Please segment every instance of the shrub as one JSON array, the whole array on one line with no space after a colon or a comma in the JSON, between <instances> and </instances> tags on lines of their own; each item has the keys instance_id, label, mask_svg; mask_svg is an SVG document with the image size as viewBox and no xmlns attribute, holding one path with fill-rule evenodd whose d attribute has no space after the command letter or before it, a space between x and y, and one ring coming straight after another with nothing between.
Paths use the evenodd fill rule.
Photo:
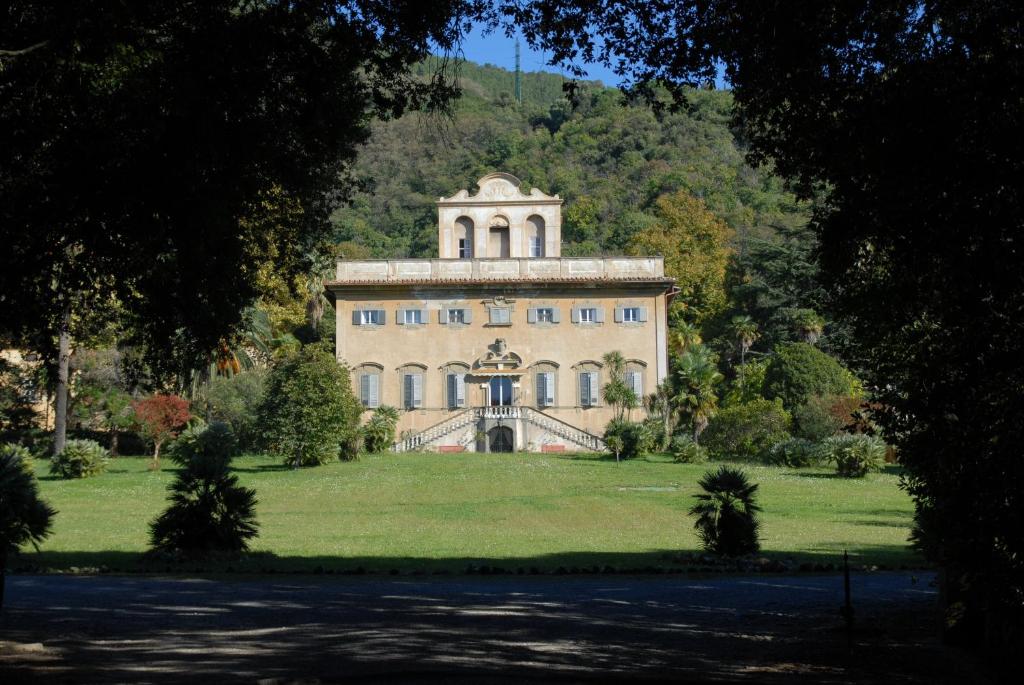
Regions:
<instances>
[{"instance_id":1,"label":"shrub","mask_svg":"<svg viewBox=\"0 0 1024 685\"><path fill-rule=\"evenodd\" d=\"M357 457L357 440L362 407L352 391L348 369L337 362L332 354L321 347L311 345L280 361L268 376L266 390L258 412L264 443L269 451L283 458L286 464L294 467L324 464L335 459L349 460Z\"/></svg>"},{"instance_id":2,"label":"shrub","mask_svg":"<svg viewBox=\"0 0 1024 685\"><path fill-rule=\"evenodd\" d=\"M392 406L383 405L374 410L373 415L362 430L364 449L371 454L385 451L395 442L395 434L399 416L398 410Z\"/></svg>"},{"instance_id":3,"label":"shrub","mask_svg":"<svg viewBox=\"0 0 1024 685\"><path fill-rule=\"evenodd\" d=\"M196 460L203 460L229 463L238 452L238 443L229 424L222 422L213 422L207 425L201 421L197 421L185 429L169 447L169 452L173 461L180 465L186 465Z\"/></svg>"},{"instance_id":4,"label":"shrub","mask_svg":"<svg viewBox=\"0 0 1024 685\"><path fill-rule=\"evenodd\" d=\"M203 399L209 410L211 418L229 423L241 449L246 450L256 449L259 445L259 434L257 416L259 406L264 394L267 374L263 371L253 369L229 376L215 376L205 390Z\"/></svg>"},{"instance_id":5,"label":"shrub","mask_svg":"<svg viewBox=\"0 0 1024 685\"><path fill-rule=\"evenodd\" d=\"M190 557L203 556L213 552L237 553L248 549L248 541L258 534L255 516L256 497L254 490L239 486L237 477L229 471L236 443L228 425L217 422L207 427L195 426L188 428L173 446L171 457L181 468L170 488L170 506L150 524L150 538L153 551L182 554Z\"/></svg>"},{"instance_id":6,"label":"shrub","mask_svg":"<svg viewBox=\"0 0 1024 685\"><path fill-rule=\"evenodd\" d=\"M142 432L154 445L153 461L158 463L161 445L165 442L174 438L187 423L190 417L189 405L187 401L179 396L155 394L132 403L136 422L140 425Z\"/></svg>"},{"instance_id":7,"label":"shrub","mask_svg":"<svg viewBox=\"0 0 1024 685\"><path fill-rule=\"evenodd\" d=\"M860 434L856 435L841 435L828 438L822 442L820 447L824 460L836 464L836 472L841 476L851 478L863 477L866 473L881 470L884 464L886 446L883 440L877 437Z\"/></svg>"},{"instance_id":8,"label":"shrub","mask_svg":"<svg viewBox=\"0 0 1024 685\"><path fill-rule=\"evenodd\" d=\"M707 449L698 444L688 435L678 435L671 440L670 451L675 462L682 463L705 463L708 459Z\"/></svg>"},{"instance_id":9,"label":"shrub","mask_svg":"<svg viewBox=\"0 0 1024 685\"><path fill-rule=\"evenodd\" d=\"M18 446L5 445L0 450L0 609L3 605L6 562L9 555L17 553L22 545L30 543L38 550L38 544L50 534L53 516L57 513L39 497L38 483L30 467L26 468L28 451Z\"/></svg>"},{"instance_id":10,"label":"shrub","mask_svg":"<svg viewBox=\"0 0 1024 685\"><path fill-rule=\"evenodd\" d=\"M838 361L810 344L802 342L781 343L777 346L765 372L764 387L764 397L771 399L780 399L786 409L791 410L807 403L810 398L817 395L823 396L834 395L849 396L855 393L855 378Z\"/></svg>"},{"instance_id":11,"label":"shrub","mask_svg":"<svg viewBox=\"0 0 1024 685\"><path fill-rule=\"evenodd\" d=\"M694 525L706 551L723 556L738 556L759 551L759 522L756 514L761 510L754 498L759 485L750 483L742 471L722 465L717 471L707 472L698 483L704 492L695 495L698 501L689 511L690 515L698 517Z\"/></svg>"},{"instance_id":12,"label":"shrub","mask_svg":"<svg viewBox=\"0 0 1024 685\"><path fill-rule=\"evenodd\" d=\"M766 461L774 465L792 467L804 467L820 465L824 459L823 452L819 444L803 438L794 438L774 445L768 452Z\"/></svg>"},{"instance_id":13,"label":"shrub","mask_svg":"<svg viewBox=\"0 0 1024 685\"><path fill-rule=\"evenodd\" d=\"M747 460L765 458L768 451L772 446L789 438L790 415L782 406L781 402L760 399L721 410L713 417L703 435L703 444L715 458L731 458Z\"/></svg>"},{"instance_id":14,"label":"shrub","mask_svg":"<svg viewBox=\"0 0 1024 685\"><path fill-rule=\"evenodd\" d=\"M652 437L643 424L621 419L613 419L607 424L603 438L606 443L611 436L621 440L621 447L616 456L626 459L634 458L650 451L653 445Z\"/></svg>"},{"instance_id":15,"label":"shrub","mask_svg":"<svg viewBox=\"0 0 1024 685\"><path fill-rule=\"evenodd\" d=\"M109 460L106 450L97 442L90 440L68 440L63 450L51 458L50 473L66 479L85 478L102 473L106 468Z\"/></svg>"},{"instance_id":16,"label":"shrub","mask_svg":"<svg viewBox=\"0 0 1024 685\"><path fill-rule=\"evenodd\" d=\"M813 441L818 441L852 428L858 423L854 415L860 407L861 401L853 396L826 396L816 395L809 398L807 402L793 410L794 433L800 437Z\"/></svg>"},{"instance_id":17,"label":"shrub","mask_svg":"<svg viewBox=\"0 0 1024 685\"><path fill-rule=\"evenodd\" d=\"M34 475L34 458L31 452L24 446L14 443L7 443L0 446L0 457L9 457L17 460L28 473Z\"/></svg>"}]
</instances>

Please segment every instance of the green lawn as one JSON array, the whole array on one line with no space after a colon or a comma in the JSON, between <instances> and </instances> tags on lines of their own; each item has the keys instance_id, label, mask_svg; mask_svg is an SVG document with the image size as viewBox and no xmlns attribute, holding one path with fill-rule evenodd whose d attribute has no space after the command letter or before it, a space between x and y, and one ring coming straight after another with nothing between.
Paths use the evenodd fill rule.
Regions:
<instances>
[{"instance_id":1,"label":"green lawn","mask_svg":"<svg viewBox=\"0 0 1024 685\"><path fill-rule=\"evenodd\" d=\"M618 464L607 458L528 454L387 454L364 456L360 461L292 471L265 457L248 456L234 462L242 483L257 489L260 532L253 551L265 552L242 564L278 570L347 569L462 572L470 563L553 570L560 566L631 568L668 565L667 555L700 550L687 513L699 478L710 466L679 465L658 457ZM760 488L764 554L825 563L834 562L846 547L859 563L896 565L921 563L906 545L913 506L892 473L872 474L861 480L838 479L828 470L743 466ZM37 464L43 495L59 511L53 535L38 553L25 554L12 565L57 568L105 566L122 570L136 568L147 543L147 525L163 508L174 464L165 460L162 471L148 471L146 458L119 458L101 476L76 482L51 479L42 460Z\"/></svg>"}]
</instances>

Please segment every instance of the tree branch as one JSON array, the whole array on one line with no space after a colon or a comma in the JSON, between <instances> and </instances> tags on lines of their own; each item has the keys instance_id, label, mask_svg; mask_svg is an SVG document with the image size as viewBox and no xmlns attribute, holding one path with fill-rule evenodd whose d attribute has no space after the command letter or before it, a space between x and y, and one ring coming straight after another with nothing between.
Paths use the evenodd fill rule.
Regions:
<instances>
[{"instance_id":1,"label":"tree branch","mask_svg":"<svg viewBox=\"0 0 1024 685\"><path fill-rule=\"evenodd\" d=\"M0 57L14 57L23 55L45 46L49 42L45 40L21 49L14 50L0 49Z\"/></svg>"}]
</instances>

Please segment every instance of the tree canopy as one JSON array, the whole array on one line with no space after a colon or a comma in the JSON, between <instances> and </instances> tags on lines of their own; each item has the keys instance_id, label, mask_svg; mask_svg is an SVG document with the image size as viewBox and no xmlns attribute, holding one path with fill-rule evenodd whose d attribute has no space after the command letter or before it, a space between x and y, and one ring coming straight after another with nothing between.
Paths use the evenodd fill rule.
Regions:
<instances>
[{"instance_id":1,"label":"tree canopy","mask_svg":"<svg viewBox=\"0 0 1024 685\"><path fill-rule=\"evenodd\" d=\"M552 4L544 0L514 1L511 15L532 45L549 50L554 62L575 65L592 58L617 68L634 91L652 95L654 83L670 90L677 105L688 107L685 86L710 82L722 64L735 99L733 121L748 146L751 162L769 164L803 197L816 199L812 225L820 239L822 275L833 305L851 331L846 352L864 372L882 406L875 417L898 446L921 523L917 537L929 554L946 566L948 618L968 639L1004 639L1024 624L1024 462L1019 458L1024 428L1024 257L1018 245L1024 224L1024 105L1024 10L1018 2L975 0L816 3L652 0L638 13L622 2Z\"/></svg>"},{"instance_id":2,"label":"tree canopy","mask_svg":"<svg viewBox=\"0 0 1024 685\"><path fill-rule=\"evenodd\" d=\"M409 70L433 50L450 51L459 40L468 3L455 0L424 6L402 2L271 3L230 0L89 4L71 11L61 3L41 1L8 3L0 16L0 227L0 306L4 311L0 336L37 348L49 347L65 306L91 312L117 311L152 351L152 362L162 363L185 350L210 351L258 294L257 271L269 261L283 274L300 274L329 231L328 214L351 189L345 175L373 117L393 117L412 107L441 108L457 92L442 68L425 79Z\"/></svg>"}]
</instances>

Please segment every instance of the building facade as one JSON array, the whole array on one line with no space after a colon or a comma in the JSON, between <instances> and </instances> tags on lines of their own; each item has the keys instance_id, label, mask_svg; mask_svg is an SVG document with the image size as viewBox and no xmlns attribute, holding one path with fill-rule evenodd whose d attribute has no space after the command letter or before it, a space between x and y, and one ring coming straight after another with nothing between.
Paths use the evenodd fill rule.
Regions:
<instances>
[{"instance_id":1,"label":"building facade","mask_svg":"<svg viewBox=\"0 0 1024 685\"><path fill-rule=\"evenodd\" d=\"M667 374L667 304L674 291L672 279L665 277L661 257L561 258L561 199L535 189L523 194L518 178L496 172L478 180L479 192L472 196L465 190L438 201L439 259L339 260L335 279L326 284L337 313L337 358L350 367L355 391L367 409L389 404L402 410L395 450L484 451L578 451L602 449L600 438L614 411L604 403L601 391L609 376L601 358L609 351L619 351L626 361L625 379L639 396L649 393Z\"/></svg>"}]
</instances>

